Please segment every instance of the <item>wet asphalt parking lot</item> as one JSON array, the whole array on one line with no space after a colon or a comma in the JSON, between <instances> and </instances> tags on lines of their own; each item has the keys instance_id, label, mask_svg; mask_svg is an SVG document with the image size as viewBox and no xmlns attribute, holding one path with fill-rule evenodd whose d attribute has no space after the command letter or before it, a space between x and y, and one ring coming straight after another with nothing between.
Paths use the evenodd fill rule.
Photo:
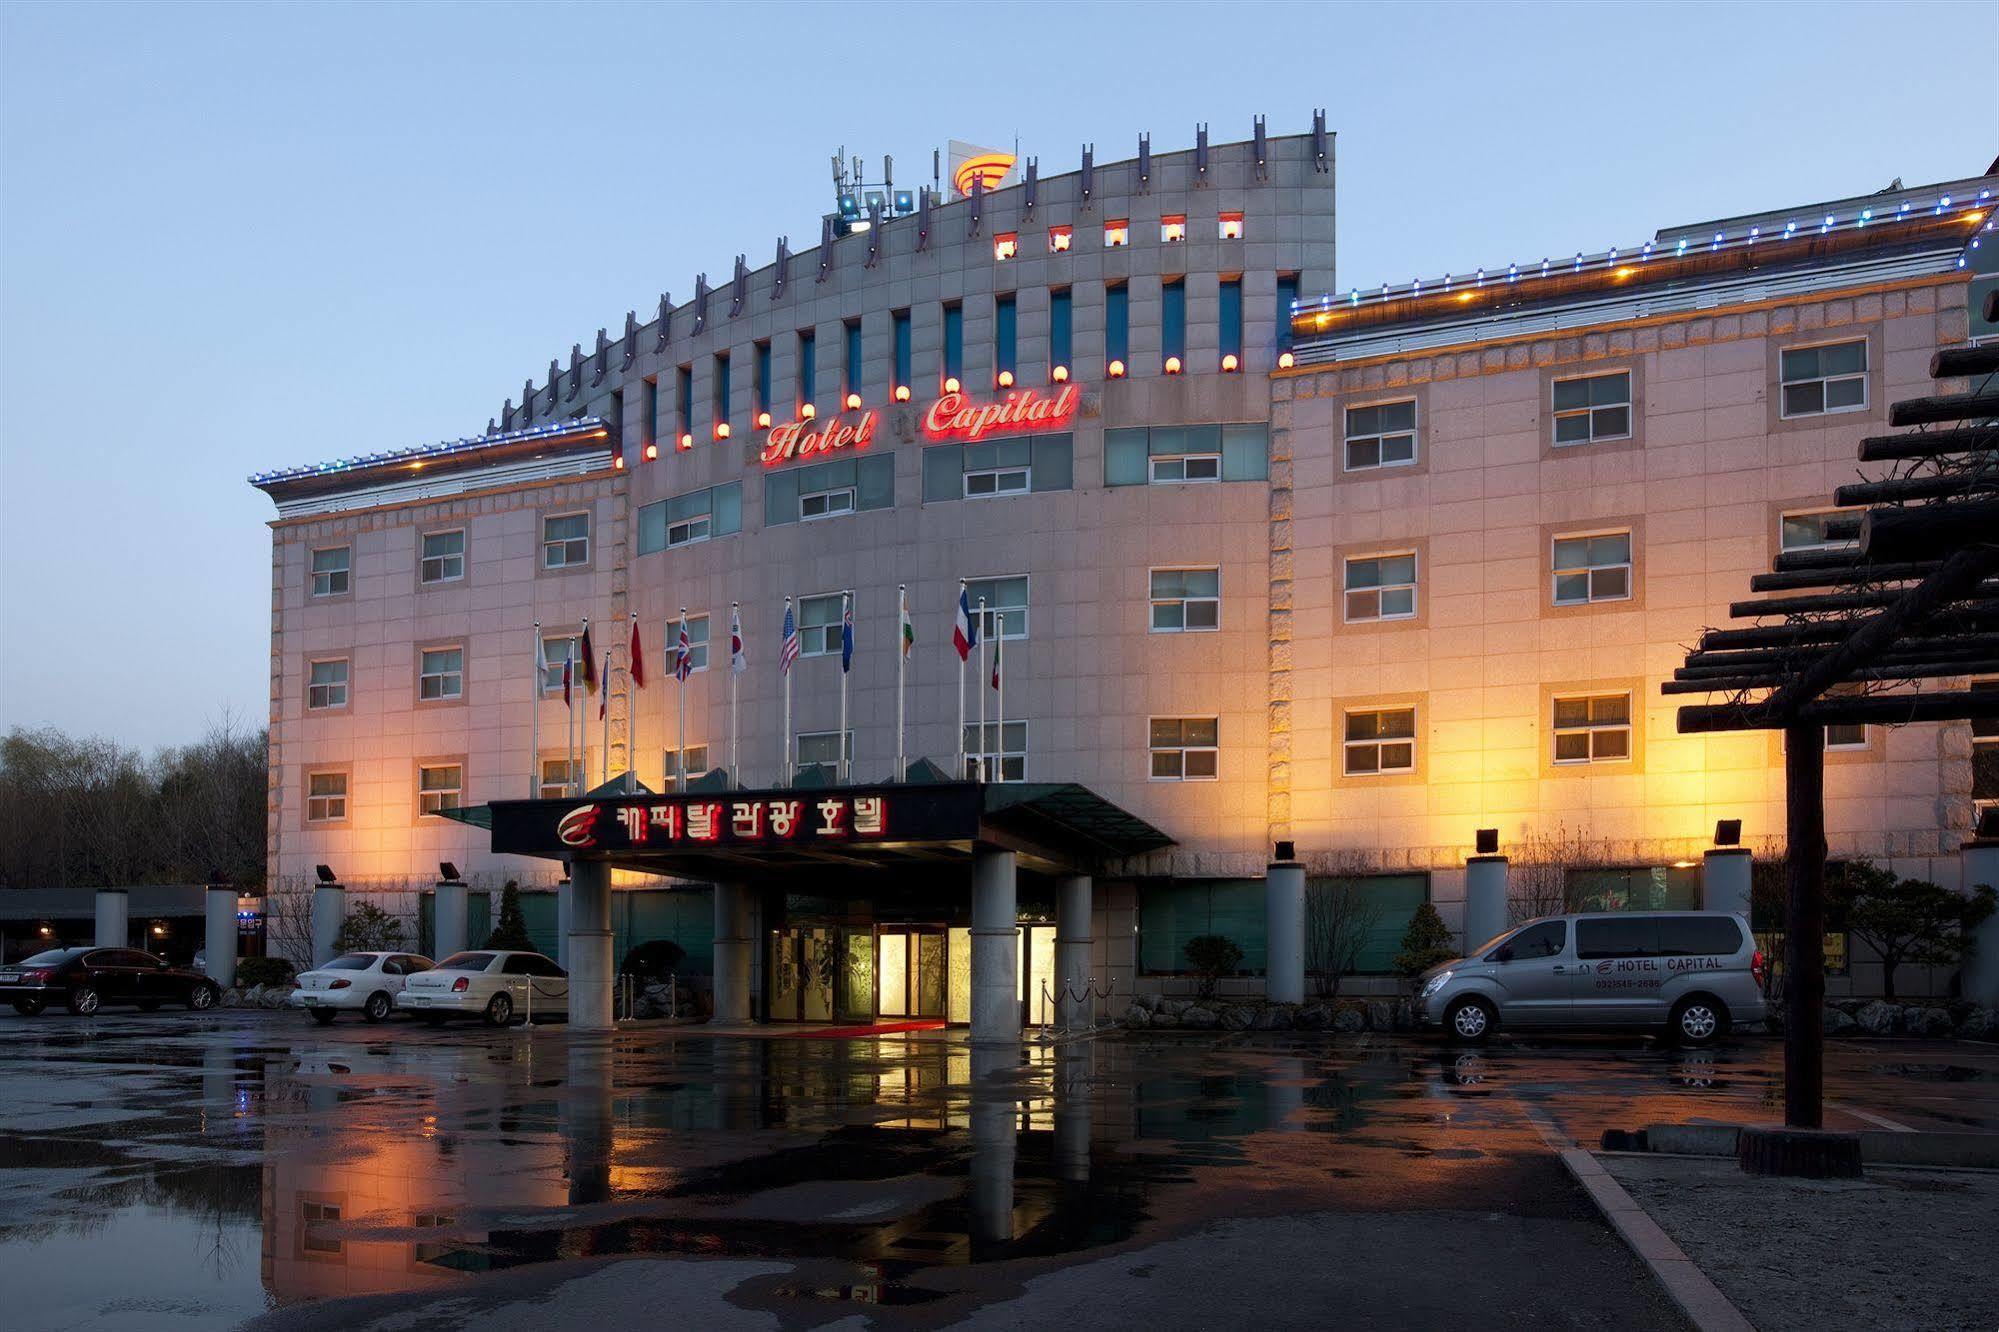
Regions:
<instances>
[{"instance_id":1,"label":"wet asphalt parking lot","mask_svg":"<svg viewBox=\"0 0 1999 1332\"><path fill-rule=\"evenodd\" d=\"M231 1011L0 1019L0 1290L9 1327L46 1328L556 1327L624 1322L709 1327L1015 1326L1065 1320L1086 1327L1412 1325L1679 1327L1679 1316L1561 1168L1553 1144L1660 1121L1770 1121L1781 1113L1778 1042L1746 1036L1711 1052L1671 1051L1646 1039L1506 1041L1472 1053L1430 1039L1271 1033L1127 1035L987 1057L954 1038L746 1039L644 1025L593 1037L566 1030L309 1023L303 1014ZM1834 1043L1827 1064L1833 1126L1999 1130L1999 1048L1969 1042Z\"/></svg>"}]
</instances>

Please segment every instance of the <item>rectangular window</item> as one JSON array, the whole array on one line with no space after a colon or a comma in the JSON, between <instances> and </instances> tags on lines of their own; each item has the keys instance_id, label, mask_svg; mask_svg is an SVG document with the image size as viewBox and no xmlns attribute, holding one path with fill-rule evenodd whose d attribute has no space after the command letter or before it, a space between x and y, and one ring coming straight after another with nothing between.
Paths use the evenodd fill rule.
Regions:
<instances>
[{"instance_id":1,"label":"rectangular window","mask_svg":"<svg viewBox=\"0 0 1999 1332\"><path fill-rule=\"evenodd\" d=\"M1292 322L1293 308L1299 297L1299 277L1295 274L1281 274L1277 279L1275 320L1277 335L1277 350L1281 352L1290 350L1293 342Z\"/></svg>"},{"instance_id":2,"label":"rectangular window","mask_svg":"<svg viewBox=\"0 0 1999 1332\"><path fill-rule=\"evenodd\" d=\"M565 758L543 759L539 766L538 796L542 799L559 799L567 796L577 789L578 765Z\"/></svg>"},{"instance_id":3,"label":"rectangular window","mask_svg":"<svg viewBox=\"0 0 1999 1332\"><path fill-rule=\"evenodd\" d=\"M851 484L843 485L829 485L824 488L809 491L801 490L798 497L800 521L808 521L850 513L856 509L857 489Z\"/></svg>"},{"instance_id":4,"label":"rectangular window","mask_svg":"<svg viewBox=\"0 0 1999 1332\"><path fill-rule=\"evenodd\" d=\"M419 815L434 816L460 807L463 788L463 768L457 764L419 766Z\"/></svg>"},{"instance_id":5,"label":"rectangular window","mask_svg":"<svg viewBox=\"0 0 1999 1332\"><path fill-rule=\"evenodd\" d=\"M1838 517L1854 515L1854 510L1826 510L1784 514L1781 519L1780 547L1784 552L1845 549L1857 546L1857 538L1850 537L1835 539L1828 535L1827 528L1829 521Z\"/></svg>"},{"instance_id":6,"label":"rectangular window","mask_svg":"<svg viewBox=\"0 0 1999 1332\"><path fill-rule=\"evenodd\" d=\"M1160 230L1160 239L1163 244L1177 243L1186 240L1186 215L1166 215L1161 217Z\"/></svg>"},{"instance_id":7,"label":"rectangular window","mask_svg":"<svg viewBox=\"0 0 1999 1332\"><path fill-rule=\"evenodd\" d=\"M1576 929L1576 946L1578 959L1641 958L1659 956L1659 921L1657 917L1639 915L1626 918L1600 918L1579 920Z\"/></svg>"},{"instance_id":8,"label":"rectangular window","mask_svg":"<svg viewBox=\"0 0 1999 1332\"><path fill-rule=\"evenodd\" d=\"M854 512L888 508L894 506L894 453L889 452L838 459L825 463L769 471L764 474L765 496L764 522L766 527L807 520L817 520Z\"/></svg>"},{"instance_id":9,"label":"rectangular window","mask_svg":"<svg viewBox=\"0 0 1999 1332\"><path fill-rule=\"evenodd\" d=\"M688 746L684 751L665 750L663 754L663 765L664 791L676 791L682 789L683 779L691 781L697 779L710 770L707 745Z\"/></svg>"},{"instance_id":10,"label":"rectangular window","mask_svg":"<svg viewBox=\"0 0 1999 1332\"><path fill-rule=\"evenodd\" d=\"M892 312L892 337L893 357L892 388L903 388L911 385L913 351L911 315L907 309Z\"/></svg>"},{"instance_id":11,"label":"rectangular window","mask_svg":"<svg viewBox=\"0 0 1999 1332\"><path fill-rule=\"evenodd\" d=\"M307 1200L301 1203L302 1228L300 1246L304 1252L336 1255L344 1253L344 1242L336 1238L327 1238L318 1234L314 1228L318 1223L327 1222L338 1223L342 1217L341 1209L338 1205Z\"/></svg>"},{"instance_id":12,"label":"rectangular window","mask_svg":"<svg viewBox=\"0 0 1999 1332\"><path fill-rule=\"evenodd\" d=\"M1222 212L1218 219L1218 237L1222 240L1239 240L1243 238L1244 230L1244 215L1240 212Z\"/></svg>"},{"instance_id":13,"label":"rectangular window","mask_svg":"<svg viewBox=\"0 0 1999 1332\"><path fill-rule=\"evenodd\" d=\"M800 405L816 403L816 332L810 329L800 331L796 334L798 395Z\"/></svg>"},{"instance_id":14,"label":"rectangular window","mask_svg":"<svg viewBox=\"0 0 1999 1332\"><path fill-rule=\"evenodd\" d=\"M641 449L657 445L659 437L659 411L659 387L656 379L648 378L643 381L642 390L644 395L643 434Z\"/></svg>"},{"instance_id":15,"label":"rectangular window","mask_svg":"<svg viewBox=\"0 0 1999 1332\"><path fill-rule=\"evenodd\" d=\"M1114 486L1191 482L1265 480L1268 474L1268 426L1258 423L1215 426L1109 428L1104 432L1105 485Z\"/></svg>"},{"instance_id":16,"label":"rectangular window","mask_svg":"<svg viewBox=\"0 0 1999 1332\"><path fill-rule=\"evenodd\" d=\"M1024 493L1032 489L1032 445L1029 439L986 441L965 447L963 453L964 494L966 498L982 498Z\"/></svg>"},{"instance_id":17,"label":"rectangular window","mask_svg":"<svg viewBox=\"0 0 1999 1332\"><path fill-rule=\"evenodd\" d=\"M861 321L851 320L844 324L845 344L843 394L863 393L864 342Z\"/></svg>"},{"instance_id":18,"label":"rectangular window","mask_svg":"<svg viewBox=\"0 0 1999 1332\"><path fill-rule=\"evenodd\" d=\"M1215 482L1223 478L1223 430L1217 426L1191 426L1187 427L1153 427L1148 432L1148 481L1153 484L1196 483Z\"/></svg>"},{"instance_id":19,"label":"rectangular window","mask_svg":"<svg viewBox=\"0 0 1999 1332\"><path fill-rule=\"evenodd\" d=\"M943 306L943 373L946 378L963 378L963 342L964 332L963 309L961 303L953 302Z\"/></svg>"},{"instance_id":20,"label":"rectangular window","mask_svg":"<svg viewBox=\"0 0 1999 1332\"><path fill-rule=\"evenodd\" d=\"M1631 695L1624 693L1555 698L1552 703L1553 762L1562 765L1625 762L1631 759Z\"/></svg>"},{"instance_id":21,"label":"rectangular window","mask_svg":"<svg viewBox=\"0 0 1999 1332\"><path fill-rule=\"evenodd\" d=\"M1070 249L1072 240L1072 227L1068 225L1059 225L1048 228L1048 250L1052 253L1066 252Z\"/></svg>"},{"instance_id":22,"label":"rectangular window","mask_svg":"<svg viewBox=\"0 0 1999 1332\"><path fill-rule=\"evenodd\" d=\"M1999 718L1975 718L1971 723L1972 739L1972 794L1975 808L1979 813L1999 805ZM1971 681L1970 690L1976 694L1988 694L1999 690L1999 679L1984 679Z\"/></svg>"},{"instance_id":23,"label":"rectangular window","mask_svg":"<svg viewBox=\"0 0 1999 1332\"><path fill-rule=\"evenodd\" d=\"M1129 245L1129 219L1115 219L1106 221L1103 233L1103 243L1105 248L1120 248Z\"/></svg>"},{"instance_id":24,"label":"rectangular window","mask_svg":"<svg viewBox=\"0 0 1999 1332\"><path fill-rule=\"evenodd\" d=\"M1060 288L1051 292L1049 314L1049 341L1051 374L1058 370L1066 372L1072 361L1073 353L1072 327L1073 323L1073 302L1070 288Z\"/></svg>"},{"instance_id":25,"label":"rectangular window","mask_svg":"<svg viewBox=\"0 0 1999 1332\"><path fill-rule=\"evenodd\" d=\"M427 701L449 700L461 698L463 690L463 648L452 647L422 650L420 656L419 699Z\"/></svg>"},{"instance_id":26,"label":"rectangular window","mask_svg":"<svg viewBox=\"0 0 1999 1332\"><path fill-rule=\"evenodd\" d=\"M1631 535L1629 531L1558 537L1553 539L1553 604L1561 606L1630 599L1631 593L1632 559Z\"/></svg>"},{"instance_id":27,"label":"rectangular window","mask_svg":"<svg viewBox=\"0 0 1999 1332\"><path fill-rule=\"evenodd\" d=\"M307 785L306 818L308 822L334 822L346 820L347 815L348 777L345 772L316 772L308 774Z\"/></svg>"},{"instance_id":28,"label":"rectangular window","mask_svg":"<svg viewBox=\"0 0 1999 1332\"><path fill-rule=\"evenodd\" d=\"M1417 456L1416 429L1417 414L1416 401L1410 399L1350 408L1346 411L1344 468L1353 471L1414 464Z\"/></svg>"},{"instance_id":29,"label":"rectangular window","mask_svg":"<svg viewBox=\"0 0 1999 1332\"><path fill-rule=\"evenodd\" d=\"M710 617L706 614L686 616L685 622L689 643L689 653L692 670L696 672L705 671L709 664L709 635ZM680 624L679 618L667 622L672 641L671 645L676 651ZM675 666L674 651L670 650L666 658L665 669L670 672Z\"/></svg>"},{"instance_id":30,"label":"rectangular window","mask_svg":"<svg viewBox=\"0 0 1999 1332\"><path fill-rule=\"evenodd\" d=\"M1017 322L1015 297L1011 294L1004 294L997 297L995 303L995 369L1000 372L1014 372L1017 368Z\"/></svg>"},{"instance_id":31,"label":"rectangular window","mask_svg":"<svg viewBox=\"0 0 1999 1332\"><path fill-rule=\"evenodd\" d=\"M1129 289L1123 282L1106 287L1105 336L1105 353L1107 366L1114 367L1111 372L1114 376L1123 372L1123 367L1129 356Z\"/></svg>"},{"instance_id":32,"label":"rectangular window","mask_svg":"<svg viewBox=\"0 0 1999 1332\"><path fill-rule=\"evenodd\" d=\"M549 570L586 567L590 561L590 520L587 512L543 517L542 526L542 568Z\"/></svg>"},{"instance_id":33,"label":"rectangular window","mask_svg":"<svg viewBox=\"0 0 1999 1332\"><path fill-rule=\"evenodd\" d=\"M754 349L753 389L755 402L755 409L759 414L771 412L773 356L771 343L767 340L756 342Z\"/></svg>"},{"instance_id":34,"label":"rectangular window","mask_svg":"<svg viewBox=\"0 0 1999 1332\"><path fill-rule=\"evenodd\" d=\"M1364 776L1413 772L1415 768L1415 710L1409 707L1349 711L1345 714L1343 768L1347 776Z\"/></svg>"},{"instance_id":35,"label":"rectangular window","mask_svg":"<svg viewBox=\"0 0 1999 1332\"><path fill-rule=\"evenodd\" d=\"M1152 718L1149 727L1149 775L1151 780L1164 781L1216 780L1218 776L1218 718Z\"/></svg>"},{"instance_id":36,"label":"rectangular window","mask_svg":"<svg viewBox=\"0 0 1999 1332\"><path fill-rule=\"evenodd\" d=\"M543 638L544 666L542 684L542 693L560 693L564 668L572 651L581 654L580 636L575 634L550 635L544 634ZM580 672L580 654L577 667Z\"/></svg>"},{"instance_id":37,"label":"rectangular window","mask_svg":"<svg viewBox=\"0 0 1999 1332\"><path fill-rule=\"evenodd\" d=\"M1025 780L1025 761L1027 753L1027 722L1009 721L1002 724L995 722L965 724L963 736L966 764L965 776L969 780L984 780L990 782L1020 782Z\"/></svg>"},{"instance_id":38,"label":"rectangular window","mask_svg":"<svg viewBox=\"0 0 1999 1332\"><path fill-rule=\"evenodd\" d=\"M729 421L731 412L731 393L732 389L731 358L727 353L717 353L713 359L713 398L712 419L718 426Z\"/></svg>"},{"instance_id":39,"label":"rectangular window","mask_svg":"<svg viewBox=\"0 0 1999 1332\"><path fill-rule=\"evenodd\" d=\"M1867 403L1867 345L1864 339L1785 349L1780 354L1782 417L1791 418L1865 410Z\"/></svg>"},{"instance_id":40,"label":"rectangular window","mask_svg":"<svg viewBox=\"0 0 1999 1332\"><path fill-rule=\"evenodd\" d=\"M1866 750L1869 746L1869 739L1865 723L1836 723L1825 726L1825 747L1829 750Z\"/></svg>"},{"instance_id":41,"label":"rectangular window","mask_svg":"<svg viewBox=\"0 0 1999 1332\"><path fill-rule=\"evenodd\" d=\"M1630 373L1626 370L1615 373L1555 380L1552 387L1554 426L1553 442L1557 447L1632 437Z\"/></svg>"},{"instance_id":42,"label":"rectangular window","mask_svg":"<svg viewBox=\"0 0 1999 1332\"><path fill-rule=\"evenodd\" d=\"M310 555L311 593L312 597L332 597L344 595L350 590L351 547L343 546L313 550Z\"/></svg>"},{"instance_id":43,"label":"rectangular window","mask_svg":"<svg viewBox=\"0 0 1999 1332\"><path fill-rule=\"evenodd\" d=\"M1151 632L1202 632L1219 630L1219 569L1211 567L1153 569L1149 571Z\"/></svg>"},{"instance_id":44,"label":"rectangular window","mask_svg":"<svg viewBox=\"0 0 1999 1332\"><path fill-rule=\"evenodd\" d=\"M1073 487L1073 436L1065 433L986 441L970 445L928 445L922 451L924 498L926 503L972 498L989 498L1032 492L1068 490Z\"/></svg>"},{"instance_id":45,"label":"rectangular window","mask_svg":"<svg viewBox=\"0 0 1999 1332\"><path fill-rule=\"evenodd\" d=\"M1017 233L1001 233L995 236L994 245L994 257L996 261L1006 261L1015 258L1018 253L1019 245Z\"/></svg>"},{"instance_id":46,"label":"rectangular window","mask_svg":"<svg viewBox=\"0 0 1999 1332\"><path fill-rule=\"evenodd\" d=\"M1345 560L1345 621L1353 623L1414 618L1417 610L1417 556L1413 551L1352 558Z\"/></svg>"},{"instance_id":47,"label":"rectangular window","mask_svg":"<svg viewBox=\"0 0 1999 1332\"><path fill-rule=\"evenodd\" d=\"M1029 577L1024 575L995 578L968 580L965 590L979 626L978 631L982 640L1004 639L1019 640L1029 637ZM983 616L979 611L983 599Z\"/></svg>"},{"instance_id":48,"label":"rectangular window","mask_svg":"<svg viewBox=\"0 0 1999 1332\"><path fill-rule=\"evenodd\" d=\"M693 377L691 365L681 365L676 371L676 408L677 434L681 436L691 435L693 428Z\"/></svg>"},{"instance_id":49,"label":"rectangular window","mask_svg":"<svg viewBox=\"0 0 1999 1332\"><path fill-rule=\"evenodd\" d=\"M800 598L798 605L798 625L801 645L800 656L807 657L838 655L841 646L842 598L839 592Z\"/></svg>"},{"instance_id":50,"label":"rectangular window","mask_svg":"<svg viewBox=\"0 0 1999 1332\"><path fill-rule=\"evenodd\" d=\"M722 484L640 507L638 515L638 554L643 555L740 531L741 517L741 481Z\"/></svg>"},{"instance_id":51,"label":"rectangular window","mask_svg":"<svg viewBox=\"0 0 1999 1332\"><path fill-rule=\"evenodd\" d=\"M428 585L461 580L464 576L466 534L462 529L442 532L423 534L421 541L420 583Z\"/></svg>"},{"instance_id":52,"label":"rectangular window","mask_svg":"<svg viewBox=\"0 0 1999 1332\"><path fill-rule=\"evenodd\" d=\"M349 663L347 659L312 661L309 665L309 677L307 707L314 710L344 708L348 703Z\"/></svg>"},{"instance_id":53,"label":"rectangular window","mask_svg":"<svg viewBox=\"0 0 1999 1332\"><path fill-rule=\"evenodd\" d=\"M829 780L837 779L842 747L846 761L851 764L854 752L853 731L844 732L844 746L841 745L842 733L837 731L805 732L796 735L796 766L800 773L816 768Z\"/></svg>"},{"instance_id":54,"label":"rectangular window","mask_svg":"<svg viewBox=\"0 0 1999 1332\"><path fill-rule=\"evenodd\" d=\"M1244 952L1239 974L1259 974L1266 968L1267 888L1263 879L1212 880L1177 878L1147 881L1138 894L1140 967L1145 974L1187 974L1192 967L1184 949L1193 938L1218 934L1236 943Z\"/></svg>"},{"instance_id":55,"label":"rectangular window","mask_svg":"<svg viewBox=\"0 0 1999 1332\"><path fill-rule=\"evenodd\" d=\"M1218 331L1220 354L1224 357L1235 356L1239 366L1243 348L1243 312L1241 279L1224 279L1219 285Z\"/></svg>"},{"instance_id":56,"label":"rectangular window","mask_svg":"<svg viewBox=\"0 0 1999 1332\"><path fill-rule=\"evenodd\" d=\"M1161 283L1161 337L1163 358L1184 360L1186 352L1186 290L1184 281L1176 279Z\"/></svg>"}]
</instances>

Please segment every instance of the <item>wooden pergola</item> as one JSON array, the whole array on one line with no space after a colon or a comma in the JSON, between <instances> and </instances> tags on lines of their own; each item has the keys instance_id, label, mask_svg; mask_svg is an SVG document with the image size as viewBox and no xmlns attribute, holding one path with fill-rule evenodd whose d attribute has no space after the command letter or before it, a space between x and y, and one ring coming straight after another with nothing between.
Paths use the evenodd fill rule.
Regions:
<instances>
[{"instance_id":1,"label":"wooden pergola","mask_svg":"<svg viewBox=\"0 0 1999 1332\"><path fill-rule=\"evenodd\" d=\"M1892 725L1999 717L1999 691L1969 689L1966 677L1999 672L1999 346L1941 349L1930 361L1933 379L1967 379L1966 390L1894 403L1889 424L1904 432L1864 439L1858 458L1879 470L1835 491L1836 504L1860 510L1828 520L1826 540L1851 544L1778 554L1770 573L1753 576L1750 590L1769 596L1732 603L1730 616L1750 624L1707 630L1663 692L1727 696L1724 701L1682 706L1677 719L1680 733L1781 729L1786 767L1787 897L1785 916L1785 1128L1816 1131L1822 1129L1825 839L1822 768L1827 724ZM1987 296L1986 318L1993 319L1999 293Z\"/></svg>"}]
</instances>

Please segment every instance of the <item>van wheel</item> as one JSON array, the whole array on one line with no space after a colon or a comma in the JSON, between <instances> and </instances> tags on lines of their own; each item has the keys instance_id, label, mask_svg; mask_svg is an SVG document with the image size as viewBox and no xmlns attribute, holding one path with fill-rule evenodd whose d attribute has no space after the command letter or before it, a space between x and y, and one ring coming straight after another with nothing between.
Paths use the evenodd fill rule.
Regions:
<instances>
[{"instance_id":1,"label":"van wheel","mask_svg":"<svg viewBox=\"0 0 1999 1332\"><path fill-rule=\"evenodd\" d=\"M1454 1003L1445 1016L1445 1027L1452 1041L1463 1044L1482 1044L1496 1024L1496 1015L1489 1004L1480 998L1469 997Z\"/></svg>"},{"instance_id":2,"label":"van wheel","mask_svg":"<svg viewBox=\"0 0 1999 1332\"><path fill-rule=\"evenodd\" d=\"M508 1025L512 1017L513 1005L509 995L503 993L494 995L485 1010L484 1017L489 1026L504 1027Z\"/></svg>"},{"instance_id":3,"label":"van wheel","mask_svg":"<svg viewBox=\"0 0 1999 1332\"><path fill-rule=\"evenodd\" d=\"M370 1023L380 1023L388 1018L391 1008L391 998L386 992L377 992L370 995L364 1005L363 1012L364 1020Z\"/></svg>"},{"instance_id":4,"label":"van wheel","mask_svg":"<svg viewBox=\"0 0 1999 1332\"><path fill-rule=\"evenodd\" d=\"M309 1010L313 1019L321 1026L329 1025L337 1018L337 1013L332 1009L314 1008Z\"/></svg>"},{"instance_id":5,"label":"van wheel","mask_svg":"<svg viewBox=\"0 0 1999 1332\"><path fill-rule=\"evenodd\" d=\"M1716 1000L1706 994L1686 997L1676 1005L1669 1019L1667 1035L1670 1042L1689 1047L1698 1047L1712 1044L1726 1032L1728 1025L1726 1009Z\"/></svg>"}]
</instances>

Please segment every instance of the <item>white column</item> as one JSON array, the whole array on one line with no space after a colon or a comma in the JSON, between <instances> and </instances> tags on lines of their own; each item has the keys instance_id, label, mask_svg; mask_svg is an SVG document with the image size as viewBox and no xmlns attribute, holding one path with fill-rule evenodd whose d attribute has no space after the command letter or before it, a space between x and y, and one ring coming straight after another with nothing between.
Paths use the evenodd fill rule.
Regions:
<instances>
[{"instance_id":1,"label":"white column","mask_svg":"<svg viewBox=\"0 0 1999 1332\"><path fill-rule=\"evenodd\" d=\"M1752 856L1749 849L1740 847L1713 848L1704 853L1701 886L1703 910L1738 913L1748 918L1751 908L1751 886Z\"/></svg>"},{"instance_id":2,"label":"white column","mask_svg":"<svg viewBox=\"0 0 1999 1332\"><path fill-rule=\"evenodd\" d=\"M1961 992L1964 1000L1988 1007L1999 1006L1999 913L1987 918L1973 933L1973 946L1967 953L1961 965ZM1968 893L1983 884L1999 892L1999 839L1980 839L1964 844L1961 850L1961 886Z\"/></svg>"},{"instance_id":3,"label":"white column","mask_svg":"<svg viewBox=\"0 0 1999 1332\"><path fill-rule=\"evenodd\" d=\"M208 885L205 898L205 973L221 987L228 988L234 985L239 937L236 915L237 893L233 885Z\"/></svg>"},{"instance_id":4,"label":"white column","mask_svg":"<svg viewBox=\"0 0 1999 1332\"><path fill-rule=\"evenodd\" d=\"M1021 1007L1019 993L1016 858L1012 851L982 849L974 851L973 864L971 944L972 1038L973 1045L1017 1044L1021 1036Z\"/></svg>"},{"instance_id":5,"label":"white column","mask_svg":"<svg viewBox=\"0 0 1999 1332\"><path fill-rule=\"evenodd\" d=\"M1465 938L1463 947L1468 951L1504 931L1508 924L1508 860L1502 855L1477 855L1466 859L1466 880Z\"/></svg>"},{"instance_id":6,"label":"white column","mask_svg":"<svg viewBox=\"0 0 1999 1332\"><path fill-rule=\"evenodd\" d=\"M613 1024L613 987L612 932L610 922L610 868L607 862L578 860L570 865L567 943L569 983L568 1022L573 1030L609 1030Z\"/></svg>"},{"instance_id":7,"label":"white column","mask_svg":"<svg viewBox=\"0 0 1999 1332\"><path fill-rule=\"evenodd\" d=\"M557 961L566 971L570 965L570 952L569 937L573 927L573 905L574 901L573 884L574 866L572 865L568 876L559 881L557 889Z\"/></svg>"},{"instance_id":8,"label":"white column","mask_svg":"<svg viewBox=\"0 0 1999 1332\"><path fill-rule=\"evenodd\" d=\"M971 1101L969 1114L972 1145L969 1186L970 1235L976 1256L985 1245L1003 1245L1014 1239L1014 1183L1019 1106L1010 1073L1019 1061L1017 1041L1010 1047L1006 1043L982 1047L976 1044L971 1053ZM974 1029L976 1043L978 1005L977 933L974 929ZM1012 901L1013 853L977 853L1006 856L1008 899ZM1018 1036L1018 1006L1015 1002L1015 1032Z\"/></svg>"},{"instance_id":9,"label":"white column","mask_svg":"<svg viewBox=\"0 0 1999 1332\"><path fill-rule=\"evenodd\" d=\"M1064 1028L1088 1024L1093 1010L1091 1001L1087 998L1094 941L1092 933L1092 881L1089 875L1072 875L1061 880L1057 889L1057 936L1056 941L1057 983L1062 989L1056 1000L1056 1022Z\"/></svg>"},{"instance_id":10,"label":"white column","mask_svg":"<svg viewBox=\"0 0 1999 1332\"><path fill-rule=\"evenodd\" d=\"M336 955L336 939L346 916L346 890L341 884L318 883L314 888L311 921L312 962L315 968L329 961Z\"/></svg>"},{"instance_id":11,"label":"white column","mask_svg":"<svg viewBox=\"0 0 1999 1332\"><path fill-rule=\"evenodd\" d=\"M129 902L127 890L118 888L106 888L95 891L95 926L94 945L100 948L129 948Z\"/></svg>"},{"instance_id":12,"label":"white column","mask_svg":"<svg viewBox=\"0 0 1999 1332\"><path fill-rule=\"evenodd\" d=\"M714 886L713 1021L717 1023L748 1023L751 1019L750 967L753 943L750 920L751 890L745 884L717 882Z\"/></svg>"},{"instance_id":13,"label":"white column","mask_svg":"<svg viewBox=\"0 0 1999 1332\"><path fill-rule=\"evenodd\" d=\"M1304 999L1304 914L1305 872L1303 866L1294 861L1269 864L1266 880L1266 998L1273 1003L1302 1003Z\"/></svg>"},{"instance_id":14,"label":"white column","mask_svg":"<svg viewBox=\"0 0 1999 1332\"><path fill-rule=\"evenodd\" d=\"M435 888L433 906L434 940L435 958L441 959L468 949L468 887L463 881L440 881Z\"/></svg>"}]
</instances>

